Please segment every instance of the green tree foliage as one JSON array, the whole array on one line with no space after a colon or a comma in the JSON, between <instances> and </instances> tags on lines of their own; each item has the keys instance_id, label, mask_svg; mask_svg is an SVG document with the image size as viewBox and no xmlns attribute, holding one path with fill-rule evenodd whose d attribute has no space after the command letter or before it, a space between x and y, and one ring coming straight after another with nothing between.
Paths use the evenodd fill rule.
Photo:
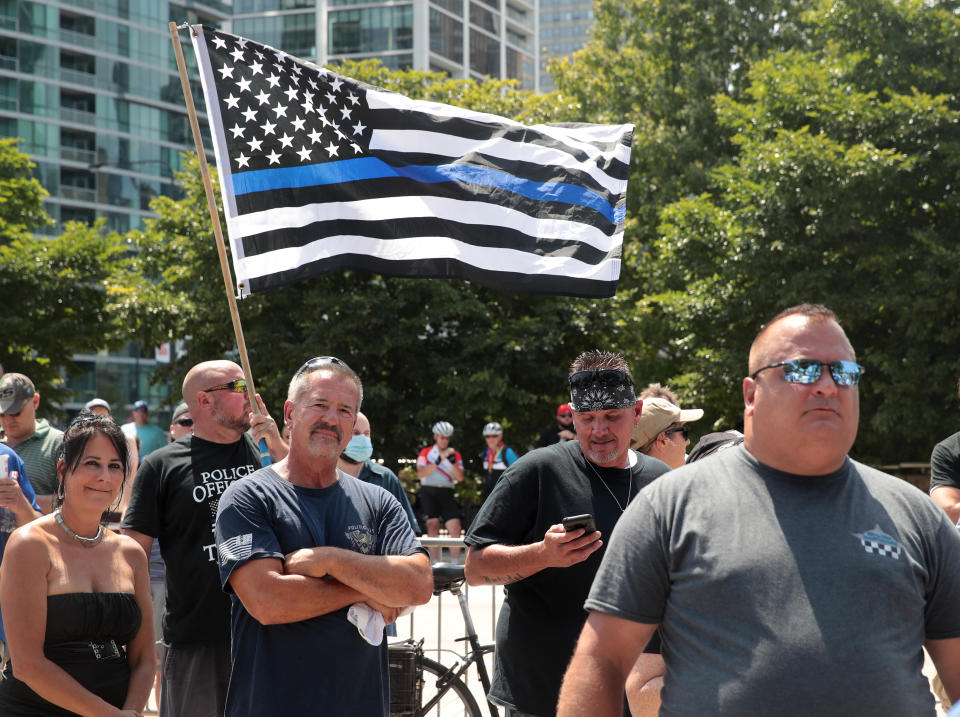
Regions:
<instances>
[{"instance_id":1,"label":"green tree foliage","mask_svg":"<svg viewBox=\"0 0 960 717\"><path fill-rule=\"evenodd\" d=\"M709 171L703 191L678 198L662 210L646 264L645 296L637 303L640 334L653 339L670 381L722 426L737 425L742 412L739 383L745 371L746 349L761 323L782 308L803 301L823 302L838 312L867 371L862 390L861 432L853 453L877 463L926 459L934 442L952 430L958 419L954 389L959 368L958 292L954 268L960 258L956 239L960 225L957 189L960 130L957 99L959 18L956 3L872 1L826 2L803 14L805 47L771 52L746 67L741 93L719 93L714 102L718 132L730 140L732 156Z\"/></svg>"},{"instance_id":2,"label":"green tree foliage","mask_svg":"<svg viewBox=\"0 0 960 717\"><path fill-rule=\"evenodd\" d=\"M137 326L143 316L152 313L142 279L130 271L129 246L118 234L104 232L101 225L68 224L61 236L51 239L35 237L31 232L53 223L41 207L46 192L31 175L33 165L12 140L0 140L0 307L0 336L5 337L0 347L0 360L6 371L22 372L32 378L45 398L55 402L67 396L60 383L61 367L72 368L71 355L120 346L137 335Z\"/></svg>"},{"instance_id":3,"label":"green tree foliage","mask_svg":"<svg viewBox=\"0 0 960 717\"><path fill-rule=\"evenodd\" d=\"M239 303L239 309L255 381L273 416L280 420L287 384L299 365L315 355L336 355L351 364L365 384L364 410L371 419L377 452L389 460L414 456L421 443L432 442L431 427L439 419L451 421L456 427L453 443L467 458L478 454L484 445L480 433L485 422L498 419L506 426L506 440L522 451L553 421L556 405L565 400L566 370L581 350L615 342L619 331L612 312L618 301L590 301L562 297L510 295L454 280L395 279L357 272L342 272L253 295ZM194 158L179 178L185 195L179 201L158 197L151 207L160 216L131 237L140 249L135 261L140 272L155 282L154 292L168 297L169 316L156 321L153 341L189 337L187 352L159 376L179 382L190 365L227 354L235 359L233 335L205 197ZM512 83L451 80L437 73L388 71L375 62L342 66L343 74L415 97L536 121L548 117L553 108L550 99L512 90Z\"/></svg>"},{"instance_id":4,"label":"green tree foliage","mask_svg":"<svg viewBox=\"0 0 960 717\"><path fill-rule=\"evenodd\" d=\"M29 236L31 231L41 229L52 224L52 219L42 210L42 200L49 194L31 174L34 165L25 154L18 150L17 145L20 139L14 138L0 139L0 245L6 245L15 240Z\"/></svg>"},{"instance_id":5,"label":"green tree foliage","mask_svg":"<svg viewBox=\"0 0 960 717\"><path fill-rule=\"evenodd\" d=\"M752 62L775 50L792 48L802 41L800 15L810 0L595 0L594 9L596 18L590 42L579 53L551 64L561 101L579 108L581 121L635 123L625 244L624 289L644 290L646 257L657 232L661 210L670 202L706 190L711 169L731 155L730 131L717 123L714 97L720 93L739 99L748 85L747 72Z\"/></svg>"}]
</instances>

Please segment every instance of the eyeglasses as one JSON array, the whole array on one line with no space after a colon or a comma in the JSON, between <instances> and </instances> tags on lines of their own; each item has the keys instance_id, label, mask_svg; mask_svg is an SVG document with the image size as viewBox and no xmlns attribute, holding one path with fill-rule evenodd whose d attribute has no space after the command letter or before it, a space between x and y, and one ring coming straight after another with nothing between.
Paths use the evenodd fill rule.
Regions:
<instances>
[{"instance_id":1,"label":"eyeglasses","mask_svg":"<svg viewBox=\"0 0 960 717\"><path fill-rule=\"evenodd\" d=\"M194 423L193 418L180 418L175 421L175 423L181 426L186 427L192 427Z\"/></svg>"},{"instance_id":2,"label":"eyeglasses","mask_svg":"<svg viewBox=\"0 0 960 717\"><path fill-rule=\"evenodd\" d=\"M682 434L684 440L689 440L689 429L687 425L681 425L683 426L678 426L665 430L664 434L668 436L678 432Z\"/></svg>"},{"instance_id":3,"label":"eyeglasses","mask_svg":"<svg viewBox=\"0 0 960 717\"><path fill-rule=\"evenodd\" d=\"M754 380L760 372L770 368L783 366L783 379L790 383L803 384L812 384L817 382L822 374L823 367L827 366L830 374L837 385L845 387L858 385L865 369L856 362L843 360L826 363L816 359L803 358L777 362L760 368L749 377Z\"/></svg>"},{"instance_id":4,"label":"eyeglasses","mask_svg":"<svg viewBox=\"0 0 960 717\"><path fill-rule=\"evenodd\" d=\"M223 390L227 390L234 393L245 393L247 390L247 384L244 378L240 378L226 383L202 390L202 392L211 392Z\"/></svg>"},{"instance_id":5,"label":"eyeglasses","mask_svg":"<svg viewBox=\"0 0 960 717\"><path fill-rule=\"evenodd\" d=\"M605 388L615 388L626 383L632 385L624 372L616 369L600 369L598 370L585 370L576 372L569 377L569 385L573 388L588 386L596 382L600 384Z\"/></svg>"},{"instance_id":6,"label":"eyeglasses","mask_svg":"<svg viewBox=\"0 0 960 717\"><path fill-rule=\"evenodd\" d=\"M344 361L332 356L323 356L310 359L301 366L295 374L294 379L306 372L323 365L334 364L349 369L349 367Z\"/></svg>"},{"instance_id":7,"label":"eyeglasses","mask_svg":"<svg viewBox=\"0 0 960 717\"><path fill-rule=\"evenodd\" d=\"M573 417L573 413L572 412L570 413L563 413L557 414L559 418L560 417Z\"/></svg>"}]
</instances>

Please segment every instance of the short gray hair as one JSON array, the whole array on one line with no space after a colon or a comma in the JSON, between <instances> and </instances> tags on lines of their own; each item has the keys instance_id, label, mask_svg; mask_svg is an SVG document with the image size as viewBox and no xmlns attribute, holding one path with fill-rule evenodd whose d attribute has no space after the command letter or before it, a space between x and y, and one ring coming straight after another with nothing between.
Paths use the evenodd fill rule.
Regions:
<instances>
[{"instance_id":1,"label":"short gray hair","mask_svg":"<svg viewBox=\"0 0 960 717\"><path fill-rule=\"evenodd\" d=\"M356 385L358 396L356 409L359 413L363 398L363 386L359 377L346 363L334 357L318 357L308 361L301 366L292 378L288 387L287 400L295 403L302 392L305 379L308 375L320 370L326 370L349 379Z\"/></svg>"}]
</instances>

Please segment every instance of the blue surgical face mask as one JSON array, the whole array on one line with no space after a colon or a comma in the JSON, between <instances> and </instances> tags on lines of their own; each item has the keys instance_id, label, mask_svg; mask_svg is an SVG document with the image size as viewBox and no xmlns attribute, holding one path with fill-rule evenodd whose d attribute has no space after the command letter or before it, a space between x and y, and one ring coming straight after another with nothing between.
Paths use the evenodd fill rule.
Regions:
<instances>
[{"instance_id":1,"label":"blue surgical face mask","mask_svg":"<svg viewBox=\"0 0 960 717\"><path fill-rule=\"evenodd\" d=\"M343 452L348 458L359 463L368 460L372 455L373 450L372 443L369 437L363 434L353 435Z\"/></svg>"}]
</instances>

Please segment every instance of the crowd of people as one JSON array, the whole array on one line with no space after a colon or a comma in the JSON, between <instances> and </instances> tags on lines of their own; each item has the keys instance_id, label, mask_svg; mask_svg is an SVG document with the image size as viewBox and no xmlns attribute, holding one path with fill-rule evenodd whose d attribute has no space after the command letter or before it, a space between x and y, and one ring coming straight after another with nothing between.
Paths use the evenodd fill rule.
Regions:
<instances>
[{"instance_id":1,"label":"crowd of people","mask_svg":"<svg viewBox=\"0 0 960 717\"><path fill-rule=\"evenodd\" d=\"M482 428L482 505L467 526L454 491L465 476L463 455L451 444L455 426L442 419L432 425L433 442L417 455L417 514L395 473L375 461L361 378L341 359L325 355L306 361L291 379L279 426L259 397L253 412L241 367L224 359L202 362L189 370L169 428L158 438L146 404L135 404L131 424L119 427L103 399L93 399L63 433L36 416L41 396L28 377L13 372L0 378L0 631L5 653L0 703L2 715L142 715L152 687L157 689L161 716L276 714L387 715L390 693L385 636L400 612L431 599L431 556L416 535L464 537L466 579L473 585L504 585L489 699L511 717L562 715L933 715L934 701L922 671L924 647L937 668L944 701L960 696L960 432L937 444L932 457L931 496L848 457L859 427L859 384L864 371L836 316L823 306L804 304L784 311L761 328L747 353L743 429L707 433L690 452L689 424L704 419L703 409L683 408L675 392L655 382L640 391L625 358L599 349L576 356L568 374L569 397L534 449L521 456L504 441L504 425L492 419ZM264 467L256 443L265 440L272 462Z\"/></svg>"}]
</instances>

